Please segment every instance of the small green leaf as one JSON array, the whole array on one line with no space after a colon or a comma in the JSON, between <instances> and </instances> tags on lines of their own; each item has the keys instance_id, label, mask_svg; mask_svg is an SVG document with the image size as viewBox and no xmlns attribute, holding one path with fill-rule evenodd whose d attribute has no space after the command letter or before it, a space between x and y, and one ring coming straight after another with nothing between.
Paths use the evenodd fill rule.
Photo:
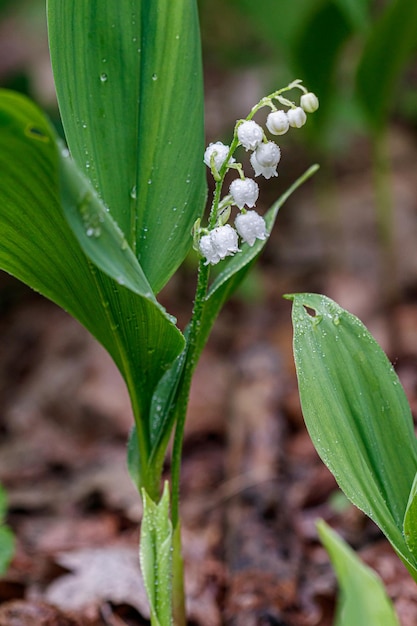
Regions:
<instances>
[{"instance_id":1,"label":"small green leaf","mask_svg":"<svg viewBox=\"0 0 417 626\"><path fill-rule=\"evenodd\" d=\"M322 520L317 523L318 531L322 542L328 552L337 576L340 587L340 595L338 603L335 626L400 626L391 602L386 593L379 577L370 568L363 564L350 547L327 525Z\"/></svg>"},{"instance_id":2,"label":"small green leaf","mask_svg":"<svg viewBox=\"0 0 417 626\"><path fill-rule=\"evenodd\" d=\"M141 267L121 230L105 207L88 180L82 174L65 150L61 150L60 167L61 174L60 181L61 198L66 217L85 254L104 272L119 283L125 285L131 290L155 302L154 295Z\"/></svg>"},{"instance_id":3,"label":"small green leaf","mask_svg":"<svg viewBox=\"0 0 417 626\"><path fill-rule=\"evenodd\" d=\"M8 526L4 526L0 526L0 575L4 574L7 570L14 555L15 549L15 538L13 532Z\"/></svg>"},{"instance_id":4,"label":"small green leaf","mask_svg":"<svg viewBox=\"0 0 417 626\"><path fill-rule=\"evenodd\" d=\"M89 177L136 256L154 292L158 292L183 260L192 244L191 228L204 209L206 188L204 165L203 91L198 14L195 0L160 0L153 2L142 0L49 0L48 5L48 26L51 57L61 114L70 151L80 169Z\"/></svg>"},{"instance_id":5,"label":"small green leaf","mask_svg":"<svg viewBox=\"0 0 417 626\"><path fill-rule=\"evenodd\" d=\"M404 536L409 549L410 549L417 561L417 473L411 489L404 519Z\"/></svg>"},{"instance_id":6,"label":"small green leaf","mask_svg":"<svg viewBox=\"0 0 417 626\"><path fill-rule=\"evenodd\" d=\"M224 267L214 280L208 292L201 322L198 343L197 355L200 354L206 342L211 329L223 305L240 284L256 259L267 243L268 239L264 240L257 240L251 248L248 244L242 244L242 251L224 263ZM289 187L287 191L272 205L265 215L267 230L269 235L275 223L276 218L281 207L294 192L318 170L319 165L313 165Z\"/></svg>"},{"instance_id":7,"label":"small green leaf","mask_svg":"<svg viewBox=\"0 0 417 626\"><path fill-rule=\"evenodd\" d=\"M172 626L172 527L169 517L169 487L166 481L163 493L158 505L151 499L143 488L142 492L143 507L143 517L141 525L140 548L140 563L145 587L150 605L152 626Z\"/></svg>"},{"instance_id":8,"label":"small green leaf","mask_svg":"<svg viewBox=\"0 0 417 626\"><path fill-rule=\"evenodd\" d=\"M4 521L7 511L7 494L3 487L0 484L0 575L2 575L6 572L14 554L15 548L15 541L14 534L8 526L4 525Z\"/></svg>"},{"instance_id":9,"label":"small green leaf","mask_svg":"<svg viewBox=\"0 0 417 626\"><path fill-rule=\"evenodd\" d=\"M5 517L7 513L7 495L5 490L0 484L0 524L4 522Z\"/></svg>"},{"instance_id":10,"label":"small green leaf","mask_svg":"<svg viewBox=\"0 0 417 626\"><path fill-rule=\"evenodd\" d=\"M293 300L294 351L303 415L312 440L322 459L332 472L347 497L378 524L406 564L413 576L417 578L417 562L408 548L403 535L403 521L417 466L417 446L410 409L404 392L395 371L380 347L360 321L328 298L315 294L295 294L287 297Z\"/></svg>"},{"instance_id":11,"label":"small green leaf","mask_svg":"<svg viewBox=\"0 0 417 626\"><path fill-rule=\"evenodd\" d=\"M415 51L417 46L417 3L409 0L394 0L389 3L377 23L372 25L369 36L363 51L357 74L357 92L371 128L378 132L386 122L390 108L396 96L396 86L407 62Z\"/></svg>"}]
</instances>

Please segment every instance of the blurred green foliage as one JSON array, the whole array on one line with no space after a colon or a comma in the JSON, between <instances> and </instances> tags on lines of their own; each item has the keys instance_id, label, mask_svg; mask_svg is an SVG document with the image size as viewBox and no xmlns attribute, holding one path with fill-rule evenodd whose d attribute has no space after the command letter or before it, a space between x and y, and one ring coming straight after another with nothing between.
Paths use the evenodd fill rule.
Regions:
<instances>
[{"instance_id":1,"label":"blurred green foliage","mask_svg":"<svg viewBox=\"0 0 417 626\"><path fill-rule=\"evenodd\" d=\"M14 535L10 528L3 523L7 512L7 498L5 490L0 485L0 575L2 575L6 572L14 553Z\"/></svg>"},{"instance_id":2,"label":"blurred green foliage","mask_svg":"<svg viewBox=\"0 0 417 626\"><path fill-rule=\"evenodd\" d=\"M396 88L417 48L417 3L405 0L266 0L200 0L201 18L206 61L231 67L263 64L269 67L271 86L298 77L320 97L320 110L308 128L310 141L323 150L345 146L346 138L355 131L369 132L381 130L395 106L414 120L417 116L416 99L409 96L416 90L405 85L400 95ZM407 106L400 105L403 98Z\"/></svg>"}]
</instances>

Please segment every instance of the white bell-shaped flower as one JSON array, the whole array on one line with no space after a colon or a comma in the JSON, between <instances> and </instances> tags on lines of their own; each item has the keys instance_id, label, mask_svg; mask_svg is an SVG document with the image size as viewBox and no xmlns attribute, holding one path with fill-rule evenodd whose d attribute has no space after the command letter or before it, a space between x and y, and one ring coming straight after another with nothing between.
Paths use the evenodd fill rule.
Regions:
<instances>
[{"instance_id":1,"label":"white bell-shaped flower","mask_svg":"<svg viewBox=\"0 0 417 626\"><path fill-rule=\"evenodd\" d=\"M282 110L279 110L270 112L267 118L266 125L268 129L271 134L278 135L283 135L288 131L289 127L289 120L286 112Z\"/></svg>"},{"instance_id":2,"label":"white bell-shaped flower","mask_svg":"<svg viewBox=\"0 0 417 626\"><path fill-rule=\"evenodd\" d=\"M239 125L237 131L237 136L239 141L246 150L254 150L259 144L263 138L263 131L261 127L257 123L252 120L246 120Z\"/></svg>"},{"instance_id":3,"label":"white bell-shaped flower","mask_svg":"<svg viewBox=\"0 0 417 626\"><path fill-rule=\"evenodd\" d=\"M214 265L227 256L229 256L239 251L238 244L238 236L236 231L228 224L214 229L207 235L202 236L199 243L199 249L201 253L206 259L206 265L210 263Z\"/></svg>"},{"instance_id":4,"label":"white bell-shaped flower","mask_svg":"<svg viewBox=\"0 0 417 626\"><path fill-rule=\"evenodd\" d=\"M305 111L300 107L296 107L288 110L287 115L288 115L289 123L291 127L299 128L303 126L306 122L307 118Z\"/></svg>"},{"instance_id":5,"label":"white bell-shaped flower","mask_svg":"<svg viewBox=\"0 0 417 626\"><path fill-rule=\"evenodd\" d=\"M238 233L244 242L248 243L249 246L253 246L256 240L256 239L265 240L267 236L266 224L264 218L254 211L246 211L248 212L238 214L235 220L235 226Z\"/></svg>"},{"instance_id":6,"label":"white bell-shaped flower","mask_svg":"<svg viewBox=\"0 0 417 626\"><path fill-rule=\"evenodd\" d=\"M276 168L281 157L281 152L279 147L273 142L261 143L256 150L251 156L250 161L255 172L255 176L262 175L267 179L271 178L273 176L278 176Z\"/></svg>"},{"instance_id":7,"label":"white bell-shaped flower","mask_svg":"<svg viewBox=\"0 0 417 626\"><path fill-rule=\"evenodd\" d=\"M229 190L235 204L241 209L246 205L249 207L253 207L258 199L259 193L259 188L257 184L254 180L247 178L242 179L235 179L231 184Z\"/></svg>"},{"instance_id":8,"label":"white bell-shaped flower","mask_svg":"<svg viewBox=\"0 0 417 626\"><path fill-rule=\"evenodd\" d=\"M300 105L306 113L312 113L316 111L319 107L319 101L316 95L311 92L309 92L302 95L300 101Z\"/></svg>"},{"instance_id":9,"label":"white bell-shaped flower","mask_svg":"<svg viewBox=\"0 0 417 626\"><path fill-rule=\"evenodd\" d=\"M223 144L223 143L219 141L215 143L210 143L206 149L204 155L204 163L211 169L211 160L213 154L214 156L214 163L218 172L226 160L229 152L229 146ZM236 160L233 158L229 159L229 163L233 162Z\"/></svg>"}]
</instances>

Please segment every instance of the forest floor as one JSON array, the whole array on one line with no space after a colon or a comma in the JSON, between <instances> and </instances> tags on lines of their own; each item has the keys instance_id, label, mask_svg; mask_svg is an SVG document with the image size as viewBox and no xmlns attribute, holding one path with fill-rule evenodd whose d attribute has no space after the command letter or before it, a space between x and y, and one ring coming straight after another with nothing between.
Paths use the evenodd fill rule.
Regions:
<instances>
[{"instance_id":1,"label":"forest floor","mask_svg":"<svg viewBox=\"0 0 417 626\"><path fill-rule=\"evenodd\" d=\"M313 448L301 417L292 353L291 304L281 298L285 292L316 291L327 294L360 317L388 353L402 381L415 417L417 413L417 222L416 141L399 127L391 136L392 188L395 210L394 241L398 265L389 269L396 282L395 301L387 308L383 249L378 245L373 193L366 156L342 170L324 196L313 183L298 192L283 210L262 262L249 280L223 311L198 367L191 392L182 476L182 514L189 626L331 626L337 589L329 558L317 538L315 523L320 517L330 523L381 576L403 626L417 625L417 587L376 526L345 500ZM55 306L3 275L0 279L0 481L9 493L8 523L16 534L16 551L12 564L0 583L0 626L113 626L149 624L149 614L138 567L138 544L141 504L125 468L126 440L133 421L124 384L109 357L79 324ZM186 266L162 293L164 304L185 325L192 296L194 275L192 264ZM287 179L279 179L281 192Z\"/></svg>"}]
</instances>

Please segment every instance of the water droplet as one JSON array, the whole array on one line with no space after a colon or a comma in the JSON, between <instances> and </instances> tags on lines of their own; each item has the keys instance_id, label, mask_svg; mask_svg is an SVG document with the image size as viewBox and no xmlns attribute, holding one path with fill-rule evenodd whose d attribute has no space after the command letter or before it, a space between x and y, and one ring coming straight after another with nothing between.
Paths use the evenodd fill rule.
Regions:
<instances>
[{"instance_id":1,"label":"water droplet","mask_svg":"<svg viewBox=\"0 0 417 626\"><path fill-rule=\"evenodd\" d=\"M135 44L137 41L137 37L133 37L132 40Z\"/></svg>"},{"instance_id":2,"label":"water droplet","mask_svg":"<svg viewBox=\"0 0 417 626\"><path fill-rule=\"evenodd\" d=\"M82 124L82 128L85 129L87 128L87 125L84 121Z\"/></svg>"},{"instance_id":3,"label":"water droplet","mask_svg":"<svg viewBox=\"0 0 417 626\"><path fill-rule=\"evenodd\" d=\"M131 189L130 193L130 197L135 200L137 199L137 188L135 184Z\"/></svg>"},{"instance_id":4,"label":"water droplet","mask_svg":"<svg viewBox=\"0 0 417 626\"><path fill-rule=\"evenodd\" d=\"M108 78L107 74L106 73L102 73L100 76L100 81L103 83L107 82Z\"/></svg>"},{"instance_id":5,"label":"water droplet","mask_svg":"<svg viewBox=\"0 0 417 626\"><path fill-rule=\"evenodd\" d=\"M69 150L67 148L63 148L61 151L61 155L65 158L69 158L70 154Z\"/></svg>"},{"instance_id":6,"label":"water droplet","mask_svg":"<svg viewBox=\"0 0 417 626\"><path fill-rule=\"evenodd\" d=\"M105 59L104 57L102 60L102 63L106 63L107 61L106 57Z\"/></svg>"},{"instance_id":7,"label":"water droplet","mask_svg":"<svg viewBox=\"0 0 417 626\"><path fill-rule=\"evenodd\" d=\"M180 38L180 36L178 33L175 38L177 40L181 39Z\"/></svg>"},{"instance_id":8,"label":"water droplet","mask_svg":"<svg viewBox=\"0 0 417 626\"><path fill-rule=\"evenodd\" d=\"M152 76L152 80L155 81L159 78L158 77L156 73L155 72Z\"/></svg>"},{"instance_id":9,"label":"water droplet","mask_svg":"<svg viewBox=\"0 0 417 626\"><path fill-rule=\"evenodd\" d=\"M121 248L122 250L126 250L128 247L128 243L126 239L124 238L121 243Z\"/></svg>"},{"instance_id":10,"label":"water droplet","mask_svg":"<svg viewBox=\"0 0 417 626\"><path fill-rule=\"evenodd\" d=\"M148 181L148 185L152 184L152 180L150 178Z\"/></svg>"},{"instance_id":11,"label":"water droplet","mask_svg":"<svg viewBox=\"0 0 417 626\"><path fill-rule=\"evenodd\" d=\"M79 212L84 226L87 237L92 238L90 237L97 238L101 236L101 224L103 220L99 214L92 212L90 204L91 200L91 193L87 192L77 206Z\"/></svg>"},{"instance_id":12,"label":"water droplet","mask_svg":"<svg viewBox=\"0 0 417 626\"><path fill-rule=\"evenodd\" d=\"M125 278L122 276L118 276L116 279L117 283L120 285L124 285L125 283Z\"/></svg>"},{"instance_id":13,"label":"water droplet","mask_svg":"<svg viewBox=\"0 0 417 626\"><path fill-rule=\"evenodd\" d=\"M173 212L175 212L177 211L177 207L173 207L172 211L173 209Z\"/></svg>"}]
</instances>

